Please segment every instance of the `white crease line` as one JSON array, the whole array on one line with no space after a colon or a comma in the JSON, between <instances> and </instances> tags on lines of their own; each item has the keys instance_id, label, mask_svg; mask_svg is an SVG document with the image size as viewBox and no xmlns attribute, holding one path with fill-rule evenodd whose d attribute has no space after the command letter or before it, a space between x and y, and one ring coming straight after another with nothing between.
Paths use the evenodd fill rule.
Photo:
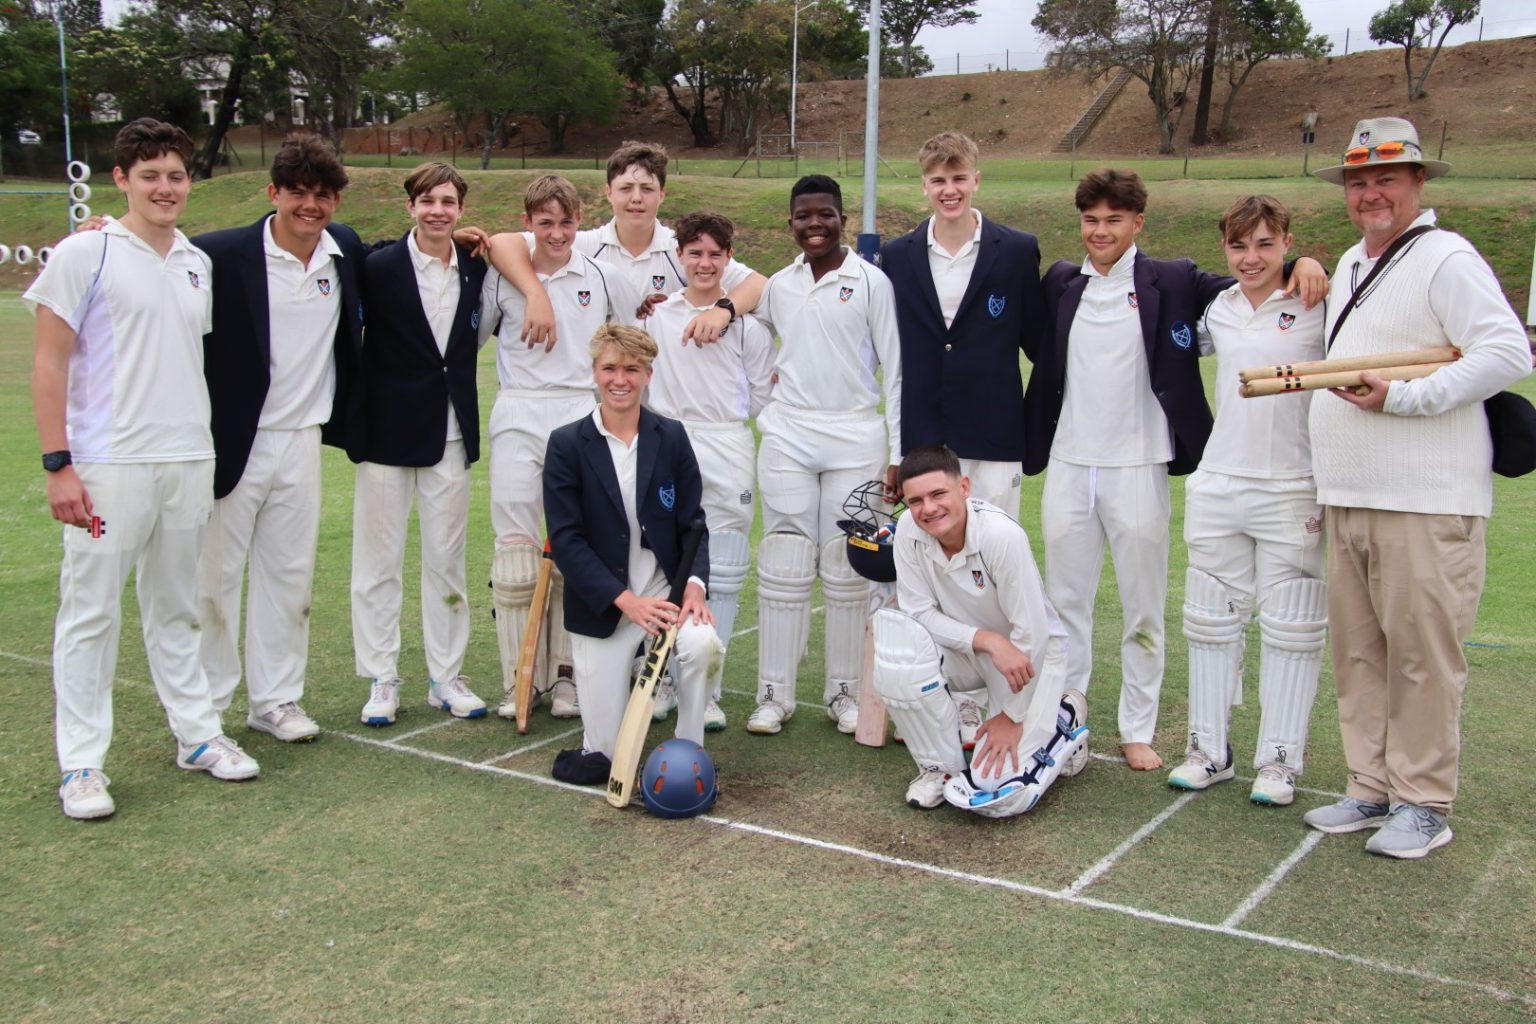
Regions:
<instances>
[{"instance_id":1,"label":"white crease line","mask_svg":"<svg viewBox=\"0 0 1536 1024\"><path fill-rule=\"evenodd\" d=\"M753 626L744 628L740 630L733 632L732 639L757 632L759 628L755 623ZM811 613L813 615L819 612L823 611L823 606L812 606Z\"/></svg>"},{"instance_id":2,"label":"white crease line","mask_svg":"<svg viewBox=\"0 0 1536 1024\"><path fill-rule=\"evenodd\" d=\"M564 739L581 732L583 727L577 726L573 728L547 738L514 749L478 763L482 765L488 765L541 748Z\"/></svg>"},{"instance_id":3,"label":"white crease line","mask_svg":"<svg viewBox=\"0 0 1536 1024\"><path fill-rule=\"evenodd\" d=\"M1070 905L1122 914L1140 920L1224 936L1354 964L1379 971L1479 992L1507 1002L1516 1002L1536 1007L1536 995L1406 967L1291 939L1202 922L990 876L979 875L917 861L896 858L873 851L711 815L701 815L698 820L732 829L936 876L1034 896ZM532 782L590 797L602 796L602 788L577 786L544 776L483 764L335 730L330 734L356 742L481 772Z\"/></svg>"},{"instance_id":4,"label":"white crease line","mask_svg":"<svg viewBox=\"0 0 1536 1024\"><path fill-rule=\"evenodd\" d=\"M12 653L5 651L0 651L0 656L12 660L33 666L52 669L51 661L44 659L39 659L31 656Z\"/></svg>"},{"instance_id":5,"label":"white crease line","mask_svg":"<svg viewBox=\"0 0 1536 1024\"><path fill-rule=\"evenodd\" d=\"M1112 851L1080 875L1072 884L1061 892L1065 895L1075 897L1109 871L1117 861L1147 837L1171 817L1195 798L1196 793L1188 792L1183 794L1164 810L1141 827Z\"/></svg>"},{"instance_id":6,"label":"white crease line","mask_svg":"<svg viewBox=\"0 0 1536 1024\"><path fill-rule=\"evenodd\" d=\"M723 688L721 693L751 698L756 698L756 693L754 692L730 688ZM798 707L814 708L820 710L825 710L827 704L807 701L797 699L794 704Z\"/></svg>"},{"instance_id":7,"label":"white crease line","mask_svg":"<svg viewBox=\"0 0 1536 1024\"><path fill-rule=\"evenodd\" d=\"M1295 866L1316 848L1325 836L1322 832L1310 831L1292 852L1222 923L1222 927L1235 928L1272 893Z\"/></svg>"},{"instance_id":8,"label":"white crease line","mask_svg":"<svg viewBox=\"0 0 1536 1024\"><path fill-rule=\"evenodd\" d=\"M396 735L391 736L389 742L397 743L407 739L453 725L464 720L451 717Z\"/></svg>"}]
</instances>

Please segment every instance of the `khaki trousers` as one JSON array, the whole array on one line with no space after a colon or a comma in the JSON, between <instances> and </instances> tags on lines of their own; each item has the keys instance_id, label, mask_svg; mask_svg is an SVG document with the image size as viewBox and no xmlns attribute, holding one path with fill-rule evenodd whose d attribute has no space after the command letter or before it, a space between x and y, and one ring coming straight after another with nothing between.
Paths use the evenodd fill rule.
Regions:
<instances>
[{"instance_id":1,"label":"khaki trousers","mask_svg":"<svg viewBox=\"0 0 1536 1024\"><path fill-rule=\"evenodd\" d=\"M1485 577L1485 518L1328 506L1325 513L1328 542L1328 608L1343 746L1349 770L1348 796L1373 802L1410 803L1448 813L1457 794L1460 706L1468 672L1463 646L1474 624Z\"/></svg>"}]
</instances>

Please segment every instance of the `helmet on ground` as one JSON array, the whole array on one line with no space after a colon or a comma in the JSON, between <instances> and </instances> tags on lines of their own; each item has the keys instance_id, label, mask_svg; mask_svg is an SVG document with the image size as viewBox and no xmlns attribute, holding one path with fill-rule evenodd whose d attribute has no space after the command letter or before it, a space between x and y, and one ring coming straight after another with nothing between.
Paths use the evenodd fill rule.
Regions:
<instances>
[{"instance_id":1,"label":"helmet on ground","mask_svg":"<svg viewBox=\"0 0 1536 1024\"><path fill-rule=\"evenodd\" d=\"M850 566L861 576L874 582L890 583L896 580L892 543L896 529L896 515L905 508L899 500L893 508L886 505L883 498L884 484L881 480L871 480L856 487L843 502L842 511L848 518L838 521L837 525L845 534L847 541L847 555Z\"/></svg>"},{"instance_id":2,"label":"helmet on ground","mask_svg":"<svg viewBox=\"0 0 1536 1024\"><path fill-rule=\"evenodd\" d=\"M640 787L643 804L655 815L667 818L689 817L708 811L714 803L718 793L715 769L711 759L701 745L689 740L673 737L661 743L651 752L643 768Z\"/></svg>"}]
</instances>

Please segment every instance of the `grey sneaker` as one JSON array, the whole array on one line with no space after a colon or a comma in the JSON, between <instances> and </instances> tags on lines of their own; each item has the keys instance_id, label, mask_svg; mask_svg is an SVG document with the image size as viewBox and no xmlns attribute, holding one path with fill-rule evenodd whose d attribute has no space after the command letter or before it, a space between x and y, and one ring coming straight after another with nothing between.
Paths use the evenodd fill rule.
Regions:
<instances>
[{"instance_id":1,"label":"grey sneaker","mask_svg":"<svg viewBox=\"0 0 1536 1024\"><path fill-rule=\"evenodd\" d=\"M218 779L232 781L241 781L254 778L259 774L259 764L225 735L219 735L205 742L197 744L178 744L176 763L181 768L192 771L204 771Z\"/></svg>"},{"instance_id":2,"label":"grey sneaker","mask_svg":"<svg viewBox=\"0 0 1536 1024\"><path fill-rule=\"evenodd\" d=\"M1168 776L1169 787L1189 791L1201 791L1217 783L1235 778L1235 768L1229 744L1224 765L1217 765L1200 749L1188 750L1183 764L1173 769Z\"/></svg>"},{"instance_id":3,"label":"grey sneaker","mask_svg":"<svg viewBox=\"0 0 1536 1024\"><path fill-rule=\"evenodd\" d=\"M977 735L984 721L984 715L982 709L976 702L966 698L956 701L962 748L969 751L975 747Z\"/></svg>"},{"instance_id":4,"label":"grey sneaker","mask_svg":"<svg viewBox=\"0 0 1536 1024\"><path fill-rule=\"evenodd\" d=\"M1347 796L1336 803L1309 811L1303 817L1304 823L1319 831L1332 834L1340 834L1381 827L1386 823L1389 809L1387 804L1370 802Z\"/></svg>"},{"instance_id":5,"label":"grey sneaker","mask_svg":"<svg viewBox=\"0 0 1536 1024\"><path fill-rule=\"evenodd\" d=\"M59 792L63 813L70 818L84 820L107 817L115 813L115 805L108 791L109 780L99 769L79 769L65 774Z\"/></svg>"},{"instance_id":6,"label":"grey sneaker","mask_svg":"<svg viewBox=\"0 0 1536 1024\"><path fill-rule=\"evenodd\" d=\"M295 742L312 740L320 734L320 726L295 702L287 702L261 715L249 714L247 720L248 728L266 733L283 742Z\"/></svg>"},{"instance_id":7,"label":"grey sneaker","mask_svg":"<svg viewBox=\"0 0 1536 1024\"><path fill-rule=\"evenodd\" d=\"M706 732L714 732L723 731L727 726L727 717L716 698L712 697L707 702L704 720Z\"/></svg>"},{"instance_id":8,"label":"grey sneaker","mask_svg":"<svg viewBox=\"0 0 1536 1024\"><path fill-rule=\"evenodd\" d=\"M1423 806L1401 803L1391 806L1389 819L1367 842L1365 848L1367 852L1400 859L1422 859L1431 852L1451 842L1453 835L1445 815Z\"/></svg>"}]
</instances>

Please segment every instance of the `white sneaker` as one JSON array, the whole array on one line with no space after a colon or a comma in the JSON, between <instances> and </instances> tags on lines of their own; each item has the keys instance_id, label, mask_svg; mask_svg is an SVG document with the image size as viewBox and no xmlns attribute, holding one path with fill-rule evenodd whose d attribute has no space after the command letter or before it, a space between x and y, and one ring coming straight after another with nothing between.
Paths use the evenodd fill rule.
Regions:
<instances>
[{"instance_id":1,"label":"white sneaker","mask_svg":"<svg viewBox=\"0 0 1536 1024\"><path fill-rule=\"evenodd\" d=\"M256 777L259 773L259 764L225 735L220 735L202 743L188 745L179 743L176 764L181 768L192 771L204 771L218 779L230 781L242 781Z\"/></svg>"},{"instance_id":2,"label":"white sneaker","mask_svg":"<svg viewBox=\"0 0 1536 1024\"><path fill-rule=\"evenodd\" d=\"M665 674L656 686L652 716L654 721L663 721L677 706L677 701L675 685L671 674Z\"/></svg>"},{"instance_id":3,"label":"white sneaker","mask_svg":"<svg viewBox=\"0 0 1536 1024\"><path fill-rule=\"evenodd\" d=\"M569 675L561 674L551 691L551 717L566 719L581 717L578 690L573 680Z\"/></svg>"},{"instance_id":4,"label":"white sneaker","mask_svg":"<svg viewBox=\"0 0 1536 1024\"><path fill-rule=\"evenodd\" d=\"M1294 771L1287 766L1278 764L1265 764L1259 768L1250 793L1250 801L1255 804L1266 806L1286 806L1292 804L1294 797Z\"/></svg>"},{"instance_id":5,"label":"white sneaker","mask_svg":"<svg viewBox=\"0 0 1536 1024\"><path fill-rule=\"evenodd\" d=\"M460 675L451 680L442 682L430 681L427 702L433 708L449 712L454 717L464 719L478 718L487 715L487 707L481 699L468 689L466 677Z\"/></svg>"},{"instance_id":6,"label":"white sneaker","mask_svg":"<svg viewBox=\"0 0 1536 1024\"><path fill-rule=\"evenodd\" d=\"M1063 694L1061 701L1062 708L1070 711L1070 721L1067 727L1074 732L1086 724L1087 710L1086 696L1080 690L1068 689ZM1060 775L1064 777L1073 777L1081 773L1087 765L1091 756L1088 744L1088 737L1084 736L1079 746L1063 766Z\"/></svg>"},{"instance_id":7,"label":"white sneaker","mask_svg":"<svg viewBox=\"0 0 1536 1024\"><path fill-rule=\"evenodd\" d=\"M1218 766L1199 750L1192 750L1188 752L1184 763L1171 771L1168 777L1168 783L1172 788L1195 791L1203 790L1217 783L1235 778L1235 770L1229 746L1225 766Z\"/></svg>"},{"instance_id":8,"label":"white sneaker","mask_svg":"<svg viewBox=\"0 0 1536 1024\"><path fill-rule=\"evenodd\" d=\"M858 715L858 705L856 699L845 691L834 696L827 706L827 712L829 719L834 720L840 733L851 734L857 729Z\"/></svg>"},{"instance_id":9,"label":"white sneaker","mask_svg":"<svg viewBox=\"0 0 1536 1024\"><path fill-rule=\"evenodd\" d=\"M716 698L712 697L707 702L704 719L704 727L706 732L716 732L723 731L727 726L727 718Z\"/></svg>"},{"instance_id":10,"label":"white sneaker","mask_svg":"<svg viewBox=\"0 0 1536 1024\"><path fill-rule=\"evenodd\" d=\"M748 732L763 735L771 735L779 733L783 723L792 717L792 710L772 700L764 700L759 703L747 721L746 728Z\"/></svg>"},{"instance_id":11,"label":"white sneaker","mask_svg":"<svg viewBox=\"0 0 1536 1024\"><path fill-rule=\"evenodd\" d=\"M318 736L321 730L317 723L295 702L287 702L261 715L248 714L247 723L249 728L266 733L283 742L309 741Z\"/></svg>"},{"instance_id":12,"label":"white sneaker","mask_svg":"<svg viewBox=\"0 0 1536 1024\"><path fill-rule=\"evenodd\" d=\"M914 809L933 809L945 802L944 787L948 777L942 767L934 765L919 765L920 770L918 776L912 780L906 792L906 803Z\"/></svg>"},{"instance_id":13,"label":"white sneaker","mask_svg":"<svg viewBox=\"0 0 1536 1024\"><path fill-rule=\"evenodd\" d=\"M961 744L964 750L972 750L975 746L977 734L984 721L982 709L977 703L969 699L962 698L957 703L957 710L959 719Z\"/></svg>"},{"instance_id":14,"label":"white sneaker","mask_svg":"<svg viewBox=\"0 0 1536 1024\"><path fill-rule=\"evenodd\" d=\"M65 774L59 792L63 813L70 818L84 820L108 817L115 812L115 805L107 789L110 780L97 769L79 769Z\"/></svg>"},{"instance_id":15,"label":"white sneaker","mask_svg":"<svg viewBox=\"0 0 1536 1024\"><path fill-rule=\"evenodd\" d=\"M398 693L401 683L399 677L387 679L375 679L371 682L369 699L362 709L360 717L362 724L379 727L395 724L398 707Z\"/></svg>"}]
</instances>

